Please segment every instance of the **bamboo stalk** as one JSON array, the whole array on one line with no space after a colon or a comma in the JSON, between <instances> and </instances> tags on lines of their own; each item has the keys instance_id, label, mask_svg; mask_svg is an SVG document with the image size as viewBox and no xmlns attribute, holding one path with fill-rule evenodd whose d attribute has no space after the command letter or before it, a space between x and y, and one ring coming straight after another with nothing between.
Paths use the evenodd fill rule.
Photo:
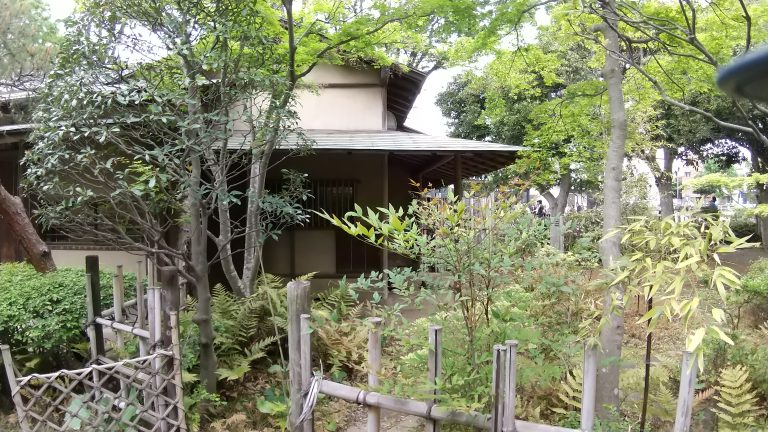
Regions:
<instances>
[{"instance_id":1,"label":"bamboo stalk","mask_svg":"<svg viewBox=\"0 0 768 432\"><path fill-rule=\"evenodd\" d=\"M696 383L697 367L696 360L691 351L684 351L682 360L680 385L676 413L675 422L673 432L688 432L690 429L695 387Z\"/></svg>"},{"instance_id":2,"label":"bamboo stalk","mask_svg":"<svg viewBox=\"0 0 768 432\"><path fill-rule=\"evenodd\" d=\"M582 400L581 417L581 430L585 432L591 432L594 427L595 408L596 386L598 355L597 347L589 344L585 345L583 372Z\"/></svg>"},{"instance_id":3,"label":"bamboo stalk","mask_svg":"<svg viewBox=\"0 0 768 432\"><path fill-rule=\"evenodd\" d=\"M136 284L136 294L137 316L136 327L142 329L146 329L146 302L144 285L142 267L142 261L137 261ZM148 351L147 341L139 339L139 353L141 357L147 355Z\"/></svg>"},{"instance_id":4,"label":"bamboo stalk","mask_svg":"<svg viewBox=\"0 0 768 432\"><path fill-rule=\"evenodd\" d=\"M381 368L381 340L380 333L383 320L380 318L374 317L370 319L371 328L369 328L368 347L368 361L369 365L368 378L368 383L369 389L376 389L379 385L378 374ZM380 421L381 413L379 407L369 407L368 408L367 432L380 432Z\"/></svg>"},{"instance_id":5,"label":"bamboo stalk","mask_svg":"<svg viewBox=\"0 0 768 432\"><path fill-rule=\"evenodd\" d=\"M302 408L302 374L301 353L302 349L301 344L301 320L300 316L308 312L308 303L309 281L290 281L287 286L288 306L288 364L290 384L290 406L288 422L288 430L292 432L299 432L299 427L298 420L301 414Z\"/></svg>"},{"instance_id":6,"label":"bamboo stalk","mask_svg":"<svg viewBox=\"0 0 768 432\"><path fill-rule=\"evenodd\" d=\"M403 399L364 390L354 387L322 379L320 383L320 393L354 403L381 408L407 415L411 415L443 422L464 425L479 429L490 430L490 415L473 412L463 412L437 406L430 408L427 402ZM579 432L578 430L554 426L545 425L518 420L516 420L517 432Z\"/></svg>"},{"instance_id":7,"label":"bamboo stalk","mask_svg":"<svg viewBox=\"0 0 768 432\"><path fill-rule=\"evenodd\" d=\"M518 341L514 340L509 340L505 342L506 348L505 374L504 391L504 402L502 424L501 428L502 432L516 432L515 417L516 389L516 358Z\"/></svg>"},{"instance_id":8,"label":"bamboo stalk","mask_svg":"<svg viewBox=\"0 0 768 432\"><path fill-rule=\"evenodd\" d=\"M170 313L171 337L171 350L173 354L173 371L175 391L176 411L177 414L176 419L179 423L179 430L183 432L187 432L183 393L183 386L181 364L181 356L178 313L172 310Z\"/></svg>"},{"instance_id":9,"label":"bamboo stalk","mask_svg":"<svg viewBox=\"0 0 768 432\"><path fill-rule=\"evenodd\" d=\"M128 325L109 320L102 318L96 318L94 321L98 324L111 328L118 331L127 333L132 334L141 338L150 339L150 333L146 330L141 329Z\"/></svg>"},{"instance_id":10,"label":"bamboo stalk","mask_svg":"<svg viewBox=\"0 0 768 432\"><path fill-rule=\"evenodd\" d=\"M99 257L96 255L89 255L85 257L86 273L86 277L89 283L86 284L86 292L88 303L88 321L91 325L93 330L91 342L92 354L92 360L101 355L105 355L103 331L100 325L95 324L93 320L97 317L101 316L101 299L100 284Z\"/></svg>"},{"instance_id":11,"label":"bamboo stalk","mask_svg":"<svg viewBox=\"0 0 768 432\"><path fill-rule=\"evenodd\" d=\"M429 384L432 388L431 392L433 396L429 403L430 408L436 404L439 391L437 387L438 380L440 379L442 371L442 326L431 325L429 328L428 379ZM428 419L426 423L425 432L439 432L440 428L439 423L434 420Z\"/></svg>"},{"instance_id":12,"label":"bamboo stalk","mask_svg":"<svg viewBox=\"0 0 768 432\"><path fill-rule=\"evenodd\" d=\"M302 393L305 393L309 388L311 383L312 377L311 348L311 337L310 316L309 314L303 314L300 316L301 346L301 353L300 358L302 370L301 368ZM313 415L309 415L304 421L302 427L304 432L313 432L314 428L314 419Z\"/></svg>"},{"instance_id":13,"label":"bamboo stalk","mask_svg":"<svg viewBox=\"0 0 768 432\"><path fill-rule=\"evenodd\" d=\"M491 389L492 393L491 432L501 432L501 421L503 417L503 397L502 393L503 385L503 376L502 371L504 363L504 355L505 347L501 345L494 345L493 350L492 386Z\"/></svg>"},{"instance_id":14,"label":"bamboo stalk","mask_svg":"<svg viewBox=\"0 0 768 432\"><path fill-rule=\"evenodd\" d=\"M162 290L158 287L153 287L152 293L154 298L153 306L154 310L154 322L150 324L155 328L155 350L159 343L162 347L163 333L163 323L164 319L162 303ZM163 392L162 365L162 360L158 357L154 361L154 367L156 375L155 382L155 391L159 394ZM161 398L157 398L158 413L165 413L167 410L167 402ZM167 432L169 424L164 418L160 425L161 432Z\"/></svg>"},{"instance_id":15,"label":"bamboo stalk","mask_svg":"<svg viewBox=\"0 0 768 432\"><path fill-rule=\"evenodd\" d=\"M9 385L9 391L12 397L21 429L22 432L26 432L31 431L26 417L26 410L25 412L23 401L20 394L16 376L14 371L12 357L9 345L0 345L0 349Z\"/></svg>"},{"instance_id":16,"label":"bamboo stalk","mask_svg":"<svg viewBox=\"0 0 768 432\"><path fill-rule=\"evenodd\" d=\"M113 280L113 297L114 319L115 323L119 324L123 324L124 293L123 265L117 265ZM118 331L115 335L117 348L122 351L125 346L123 335Z\"/></svg>"}]
</instances>

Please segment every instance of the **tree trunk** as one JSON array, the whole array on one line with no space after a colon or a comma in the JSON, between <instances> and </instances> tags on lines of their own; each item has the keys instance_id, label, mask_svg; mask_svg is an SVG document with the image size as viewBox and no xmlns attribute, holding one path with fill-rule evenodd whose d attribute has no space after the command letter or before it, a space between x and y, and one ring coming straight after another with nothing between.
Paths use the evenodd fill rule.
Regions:
<instances>
[{"instance_id":1,"label":"tree trunk","mask_svg":"<svg viewBox=\"0 0 768 432\"><path fill-rule=\"evenodd\" d=\"M662 147L663 160L662 162L660 174L655 176L655 181L659 192L660 208L662 217L672 216L674 213L674 203L675 193L672 187L673 183L672 168L672 163L671 150L667 147Z\"/></svg>"},{"instance_id":2,"label":"tree trunk","mask_svg":"<svg viewBox=\"0 0 768 432\"><path fill-rule=\"evenodd\" d=\"M761 242L763 249L768 250L768 217L760 217L758 225L759 232L761 236ZM757 185L758 189L757 199L759 204L764 204L768 205L768 185Z\"/></svg>"},{"instance_id":3,"label":"tree trunk","mask_svg":"<svg viewBox=\"0 0 768 432\"><path fill-rule=\"evenodd\" d=\"M607 152L604 174L604 203L603 238L600 242L600 255L605 268L612 268L620 258L620 235L612 232L621 225L621 191L622 173L627 133L627 122L623 92L624 65L613 53L621 49L617 32L617 19L614 0L607 0L602 5L605 22L595 28L603 33L606 50L606 55L603 73L607 88L611 121L610 140ZM604 297L603 322L600 332L601 354L601 366L598 370L596 400L597 415L601 418L606 418L609 413L619 409L619 379L621 354L624 331L623 306L624 288L620 285L615 285L607 289Z\"/></svg>"},{"instance_id":4,"label":"tree trunk","mask_svg":"<svg viewBox=\"0 0 768 432\"><path fill-rule=\"evenodd\" d=\"M549 190L542 193L542 197L544 197L548 204L550 209L550 216L555 217L564 214L568 203L568 199L572 186L572 173L570 169L566 169L563 173L560 178L558 186L559 186L559 192L556 198Z\"/></svg>"},{"instance_id":5,"label":"tree trunk","mask_svg":"<svg viewBox=\"0 0 768 432\"><path fill-rule=\"evenodd\" d=\"M211 297L209 281L207 235L208 216L203 212L199 200L201 172L200 156L192 157L191 185L188 198L188 208L190 212L190 259L194 273L195 292L197 299L196 312L193 320L199 328L200 362L200 377L201 383L207 392L212 394L216 393L217 383L216 371L217 367L217 360L214 348L214 333L212 321Z\"/></svg>"},{"instance_id":6,"label":"tree trunk","mask_svg":"<svg viewBox=\"0 0 768 432\"><path fill-rule=\"evenodd\" d=\"M24 206L20 198L12 195L0 184L0 215L23 248L28 259L38 272L43 273L56 270L56 266L51 253L45 242L40 238L24 208Z\"/></svg>"}]
</instances>

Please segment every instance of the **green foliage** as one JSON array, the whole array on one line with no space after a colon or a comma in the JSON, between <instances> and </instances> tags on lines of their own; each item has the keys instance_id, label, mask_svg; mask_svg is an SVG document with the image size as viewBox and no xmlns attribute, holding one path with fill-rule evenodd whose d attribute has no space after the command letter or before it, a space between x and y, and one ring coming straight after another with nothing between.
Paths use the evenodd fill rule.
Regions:
<instances>
[{"instance_id":1,"label":"green foliage","mask_svg":"<svg viewBox=\"0 0 768 432\"><path fill-rule=\"evenodd\" d=\"M0 16L0 28L4 29L4 35L0 40L0 82L19 88L28 88L27 85L34 86L37 80L47 72L56 53L55 39L56 35L56 26L50 19L44 2L37 0L0 0L0 8L3 12Z\"/></svg>"},{"instance_id":2,"label":"green foliage","mask_svg":"<svg viewBox=\"0 0 768 432\"><path fill-rule=\"evenodd\" d=\"M762 239L754 216L747 211L737 211L730 219L730 227L736 237L741 238L749 237L749 240L753 242L758 242Z\"/></svg>"},{"instance_id":3,"label":"green foliage","mask_svg":"<svg viewBox=\"0 0 768 432\"><path fill-rule=\"evenodd\" d=\"M214 347L219 363L217 372L219 379L230 381L240 381L251 368L252 363L265 357L271 348L284 334L287 327L286 314L286 291L281 279L271 275L265 275L259 279L254 295L243 298L236 297L219 284L213 288L211 305L213 326L216 336ZM182 361L187 377L194 381L199 362L198 328L193 323L196 307L195 299L190 299L186 309L180 316L183 352Z\"/></svg>"},{"instance_id":4,"label":"green foliage","mask_svg":"<svg viewBox=\"0 0 768 432\"><path fill-rule=\"evenodd\" d=\"M84 331L87 318L87 311L85 285L86 274L84 269L72 268L60 268L56 271L43 274L37 272L30 264L16 263L0 264L0 314L0 341L10 345L17 355L28 358L30 362L29 366L36 371L62 365L71 354L70 350L85 339ZM113 274L103 270L100 275L101 296L103 309L111 307ZM135 275L127 273L125 277L125 287L135 286ZM132 290L127 290L126 298L131 298Z\"/></svg>"},{"instance_id":5,"label":"green foliage","mask_svg":"<svg viewBox=\"0 0 768 432\"><path fill-rule=\"evenodd\" d=\"M323 361L330 365L329 372L333 374L342 371L348 371L360 373L366 372L368 327L363 321L363 309L367 304L358 301L358 293L347 283L346 279L342 279L337 287L320 294L317 299L313 302L312 315L314 326L314 347Z\"/></svg>"},{"instance_id":6,"label":"green foliage","mask_svg":"<svg viewBox=\"0 0 768 432\"><path fill-rule=\"evenodd\" d=\"M81 395L73 396L65 410L65 423L68 431L88 430L90 426L97 426L106 430L118 432L135 432L135 424L139 422L139 411L140 407L137 390L132 388L126 402L121 397L119 406L115 397L108 395L103 395L95 401L90 401L88 397Z\"/></svg>"},{"instance_id":7,"label":"green foliage","mask_svg":"<svg viewBox=\"0 0 768 432\"><path fill-rule=\"evenodd\" d=\"M612 285L623 283L629 291L646 299L662 297L663 303L657 304L642 317L639 322L648 322L648 331L653 331L661 318L665 317L671 321L679 319L684 331L688 332L688 324L702 305L700 291L717 289L720 299L709 306L707 324L692 331L687 338L686 349L696 352L699 358L699 367L703 369L703 352L701 343L707 334L732 344L732 340L726 335L722 328L726 318L724 306L730 295L742 286L737 272L721 263L720 254L731 252L751 245L735 237L725 221L707 216L678 222L671 217L661 219L642 217L634 218L633 222L622 228L625 259L620 265Z\"/></svg>"},{"instance_id":8,"label":"green foliage","mask_svg":"<svg viewBox=\"0 0 768 432\"><path fill-rule=\"evenodd\" d=\"M719 393L714 397L718 401L717 408L712 408L720 419L718 430L726 432L744 430L750 426L756 426L756 418L765 413L757 404L756 391L752 391L752 385L749 381L749 373L743 366L727 367L721 371L719 386L715 386Z\"/></svg>"},{"instance_id":9,"label":"green foliage","mask_svg":"<svg viewBox=\"0 0 768 432\"><path fill-rule=\"evenodd\" d=\"M752 263L747 272L742 279L742 289L735 294L729 310L729 315L732 320L733 329L738 329L743 313L743 309L747 309L753 316L761 316L768 311L768 259L761 259Z\"/></svg>"}]
</instances>

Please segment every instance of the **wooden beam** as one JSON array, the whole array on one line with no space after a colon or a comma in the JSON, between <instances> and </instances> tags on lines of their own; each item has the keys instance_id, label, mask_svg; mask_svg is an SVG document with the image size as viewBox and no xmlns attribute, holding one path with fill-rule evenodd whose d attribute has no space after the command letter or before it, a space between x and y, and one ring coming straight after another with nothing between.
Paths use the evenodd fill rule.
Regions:
<instances>
[{"instance_id":1,"label":"wooden beam","mask_svg":"<svg viewBox=\"0 0 768 432\"><path fill-rule=\"evenodd\" d=\"M455 179L454 181L455 195L460 198L463 197L463 189L462 178L463 180L462 156L461 154L457 154L454 160L455 164Z\"/></svg>"}]
</instances>

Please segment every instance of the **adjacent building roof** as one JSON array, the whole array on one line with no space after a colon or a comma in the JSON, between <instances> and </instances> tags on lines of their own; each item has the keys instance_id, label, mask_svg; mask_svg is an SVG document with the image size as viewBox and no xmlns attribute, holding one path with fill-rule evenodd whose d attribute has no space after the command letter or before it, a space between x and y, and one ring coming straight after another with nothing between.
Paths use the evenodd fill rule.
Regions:
<instances>
[{"instance_id":1,"label":"adjacent building roof","mask_svg":"<svg viewBox=\"0 0 768 432\"><path fill-rule=\"evenodd\" d=\"M304 130L306 137L313 141L312 151L320 152L390 153L390 160L403 164L415 174L425 179L434 179L453 180L456 173L456 156L461 155L461 177L466 178L486 174L509 165L514 161L517 152L526 149L519 146L413 133L398 131L356 131ZM280 148L287 150L296 149L299 145L299 138L292 134ZM243 144L243 138L231 138L230 147L236 148ZM244 136L244 132L235 136Z\"/></svg>"}]
</instances>

